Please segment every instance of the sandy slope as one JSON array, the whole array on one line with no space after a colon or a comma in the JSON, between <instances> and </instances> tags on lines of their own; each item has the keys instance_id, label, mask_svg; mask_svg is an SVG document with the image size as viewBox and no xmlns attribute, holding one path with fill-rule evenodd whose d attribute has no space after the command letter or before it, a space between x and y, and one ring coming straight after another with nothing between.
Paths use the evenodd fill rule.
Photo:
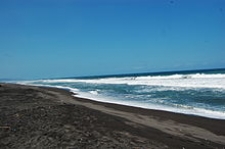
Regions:
<instances>
[{"instance_id":1,"label":"sandy slope","mask_svg":"<svg viewBox=\"0 0 225 149\"><path fill-rule=\"evenodd\" d=\"M85 148L89 149L102 148L119 148L123 149L138 148L144 148L148 149L153 148L177 148L181 149L217 148L221 148L225 147L225 121L178 114L160 111L137 108L112 104L101 103L85 99L73 97L68 91L52 88L34 87L9 84L0 84L0 148L72 148L76 149Z\"/></svg>"}]
</instances>

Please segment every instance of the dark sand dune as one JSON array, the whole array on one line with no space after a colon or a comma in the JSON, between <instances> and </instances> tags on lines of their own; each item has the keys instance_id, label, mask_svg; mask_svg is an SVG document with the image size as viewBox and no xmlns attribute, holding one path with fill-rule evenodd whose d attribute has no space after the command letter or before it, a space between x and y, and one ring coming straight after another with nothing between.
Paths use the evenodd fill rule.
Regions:
<instances>
[{"instance_id":1,"label":"dark sand dune","mask_svg":"<svg viewBox=\"0 0 225 149\"><path fill-rule=\"evenodd\" d=\"M49 148L94 149L119 148L120 149L149 149L154 148L188 149L225 148L225 121L185 115L167 112L137 108L113 104L100 103L86 99L72 97L70 92L64 90L52 88L35 87L1 83L0 86L0 149L15 148Z\"/></svg>"}]
</instances>

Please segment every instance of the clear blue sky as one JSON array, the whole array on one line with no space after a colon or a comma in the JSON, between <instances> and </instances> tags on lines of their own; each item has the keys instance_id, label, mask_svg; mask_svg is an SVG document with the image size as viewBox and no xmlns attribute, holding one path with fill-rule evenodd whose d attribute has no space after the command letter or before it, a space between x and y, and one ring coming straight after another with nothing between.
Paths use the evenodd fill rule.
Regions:
<instances>
[{"instance_id":1,"label":"clear blue sky","mask_svg":"<svg viewBox=\"0 0 225 149\"><path fill-rule=\"evenodd\" d=\"M0 0L0 78L37 78L56 77L79 76L145 72L192 69L213 68L220 68L225 67L225 0Z\"/></svg>"}]
</instances>

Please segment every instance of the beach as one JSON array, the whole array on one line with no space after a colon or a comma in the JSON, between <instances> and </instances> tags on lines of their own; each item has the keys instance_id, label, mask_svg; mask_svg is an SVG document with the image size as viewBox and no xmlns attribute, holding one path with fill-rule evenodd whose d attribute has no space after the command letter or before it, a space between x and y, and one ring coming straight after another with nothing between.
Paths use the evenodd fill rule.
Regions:
<instances>
[{"instance_id":1,"label":"beach","mask_svg":"<svg viewBox=\"0 0 225 149\"><path fill-rule=\"evenodd\" d=\"M188 149L225 148L225 120L214 119L168 112L157 110L153 110L100 102L82 98L74 97L70 91L61 89L53 88L0 83L0 148L6 149L9 148L44 148L97 149L115 148L128 149L149 149L158 148L162 149L166 148L177 149Z\"/></svg>"}]
</instances>

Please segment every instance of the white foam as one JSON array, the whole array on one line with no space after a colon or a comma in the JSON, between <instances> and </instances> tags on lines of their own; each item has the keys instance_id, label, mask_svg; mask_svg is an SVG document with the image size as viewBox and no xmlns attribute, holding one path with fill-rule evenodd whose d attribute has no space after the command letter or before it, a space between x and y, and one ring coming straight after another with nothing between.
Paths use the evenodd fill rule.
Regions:
<instances>
[{"instance_id":1,"label":"white foam","mask_svg":"<svg viewBox=\"0 0 225 149\"><path fill-rule=\"evenodd\" d=\"M207 117L221 119L225 119L225 111L216 111L190 106L183 105L179 105L175 106L167 105L161 101L153 103L154 102L138 101L133 101L129 100L125 101L115 97L103 96L99 90L94 89L88 92L82 92L78 89L70 87L68 87L75 83L101 84L110 84L114 85L118 84L137 85L143 85L145 86L136 92L138 93L155 91L178 90L184 90L192 88L212 88L216 91L225 91L225 74L196 74L186 75L174 74L176 75L162 76L151 76L129 77L123 77L119 78L117 77L94 79L53 79L43 80L27 81L17 82L21 84L26 84L40 86L55 87L69 90L77 94L74 96L85 98L102 102L113 103L131 106L144 108L149 109L161 110L180 113L189 114ZM67 87L63 86L57 85L50 85L53 84L57 84L64 83L68 85ZM125 96L130 96L129 94ZM128 97L131 99L133 97Z\"/></svg>"},{"instance_id":2,"label":"white foam","mask_svg":"<svg viewBox=\"0 0 225 149\"><path fill-rule=\"evenodd\" d=\"M25 85L38 86L49 87L63 89L68 90L73 93L75 93L79 92L79 89L74 88L70 87L55 85L51 85L39 84L35 84L31 83L31 81L28 82L28 81L24 82L16 82L19 84Z\"/></svg>"},{"instance_id":3,"label":"white foam","mask_svg":"<svg viewBox=\"0 0 225 149\"><path fill-rule=\"evenodd\" d=\"M70 90L71 92L75 93L75 97L85 98L101 102L118 104L123 105L131 106L134 107L138 107L148 109L160 110L178 113L188 114L212 118L217 119L224 119L225 121L225 112L223 111L215 111L206 109L198 108L190 106L182 105L178 105L173 107L168 105L165 105L162 100L162 103L158 102L160 104L150 102L142 101L126 101L112 97L104 96L101 94L99 94L98 90L94 90L89 92L82 92L78 89L75 88L62 86L50 85L37 84L37 82L33 81L32 80L32 84L30 80L30 82L19 82L17 83L23 84L27 84L36 86L40 86L53 87Z\"/></svg>"},{"instance_id":4,"label":"white foam","mask_svg":"<svg viewBox=\"0 0 225 149\"><path fill-rule=\"evenodd\" d=\"M225 112L223 111L216 111L199 108L194 107L190 106L182 105L178 105L175 107L173 107L165 105L155 104L151 103L147 103L143 101L142 102L138 101L125 101L117 99L115 99L111 97L106 97L101 95L97 95L89 93L80 92L76 95L73 95L76 97L85 98L96 101L107 103L112 103L116 104L142 108L147 109L159 110L171 112L184 114L193 115L211 118L216 119L221 119L225 120Z\"/></svg>"},{"instance_id":5,"label":"white foam","mask_svg":"<svg viewBox=\"0 0 225 149\"><path fill-rule=\"evenodd\" d=\"M94 91L90 91L90 93L94 95L98 95L98 91L96 90Z\"/></svg>"},{"instance_id":6,"label":"white foam","mask_svg":"<svg viewBox=\"0 0 225 149\"><path fill-rule=\"evenodd\" d=\"M91 79L63 79L43 80L39 80L35 82L50 83L79 83L100 84L118 84L137 85L158 86L169 87L173 87L172 89L177 88L175 89L182 88L212 88L225 89L225 74L201 74L185 75L181 75L175 74L177 75L161 76L151 76L133 77L113 78ZM30 83L35 83L33 82L27 82Z\"/></svg>"}]
</instances>

